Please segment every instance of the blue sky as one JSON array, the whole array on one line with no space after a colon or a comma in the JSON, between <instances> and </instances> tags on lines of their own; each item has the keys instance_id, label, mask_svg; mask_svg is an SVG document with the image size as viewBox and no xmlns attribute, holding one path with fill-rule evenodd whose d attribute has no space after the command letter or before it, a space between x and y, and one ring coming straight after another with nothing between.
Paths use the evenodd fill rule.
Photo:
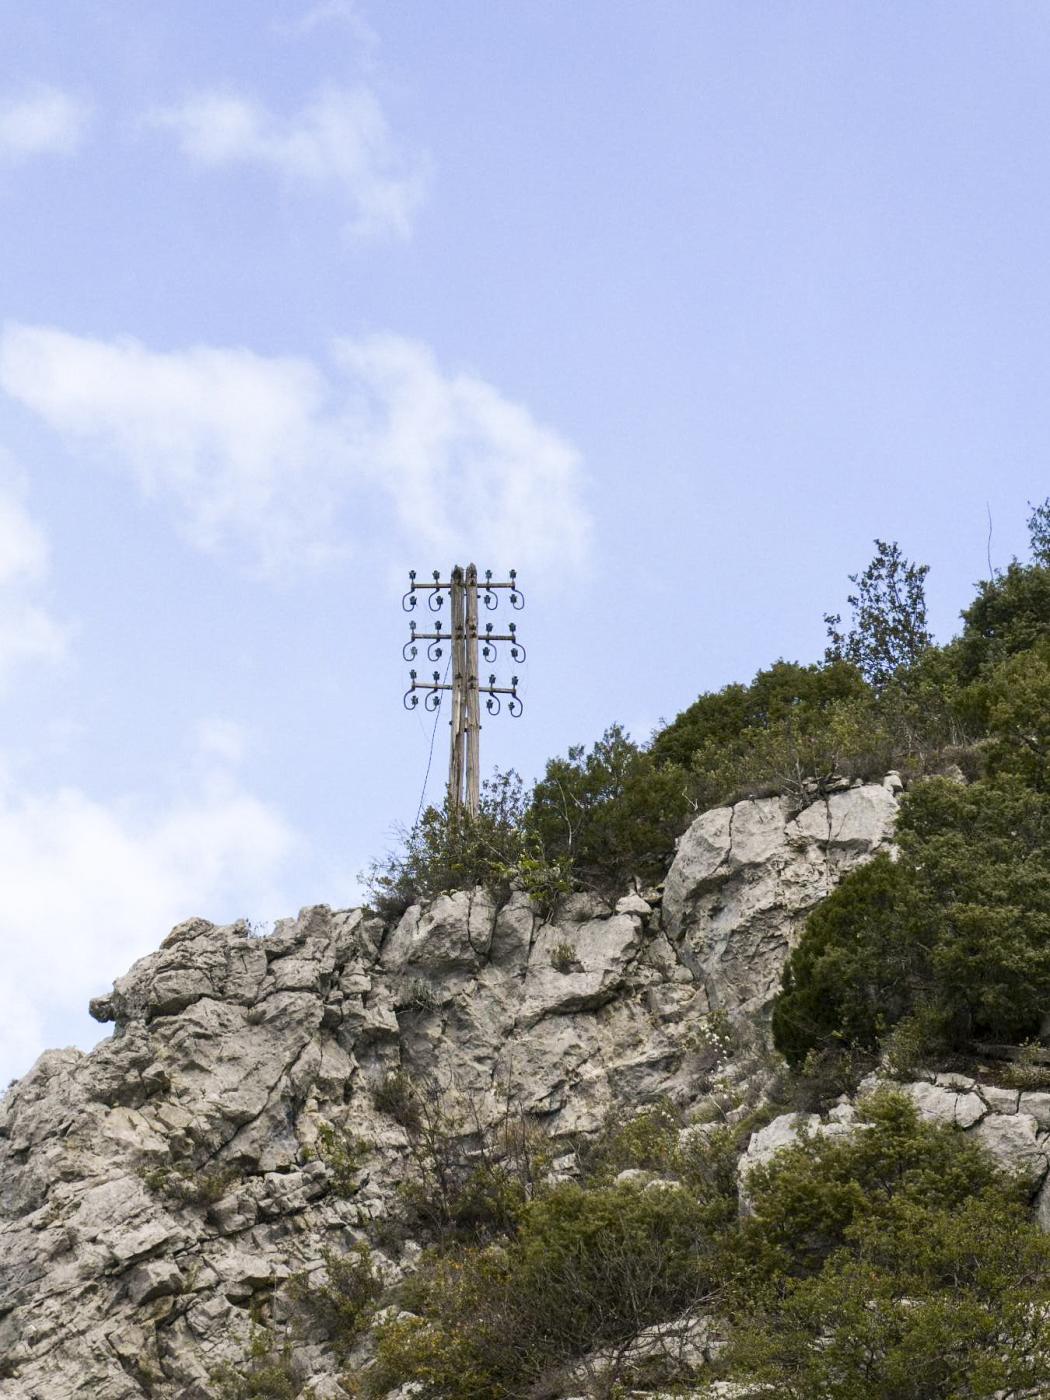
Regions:
<instances>
[{"instance_id":1,"label":"blue sky","mask_svg":"<svg viewBox=\"0 0 1050 1400\"><path fill-rule=\"evenodd\" d=\"M945 638L986 565L989 510L994 564L1023 551L1026 502L1046 496L1050 409L1050 11L1040 3L680 3L676 0L387 1L167 0L49 0L47 5L0 4L0 701L0 1075L21 1074L45 1045L94 1041L84 1004L186 915L267 920L307 903L352 901L359 872L417 812L431 729L402 710L403 576L473 559L499 574L517 566L525 591L526 715L486 725L482 761L536 774L545 758L621 719L640 737L696 697L779 657L818 658L824 625L879 535L928 563L932 623ZM446 735L441 729L429 794L439 796Z\"/></svg>"}]
</instances>

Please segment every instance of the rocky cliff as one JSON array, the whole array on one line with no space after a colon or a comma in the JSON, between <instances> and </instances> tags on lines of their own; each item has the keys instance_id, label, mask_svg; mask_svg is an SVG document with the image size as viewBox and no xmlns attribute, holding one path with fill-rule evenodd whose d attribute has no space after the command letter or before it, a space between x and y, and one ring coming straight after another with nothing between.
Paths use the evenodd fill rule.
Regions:
<instances>
[{"instance_id":1,"label":"rocky cliff","mask_svg":"<svg viewBox=\"0 0 1050 1400\"><path fill-rule=\"evenodd\" d=\"M308 909L261 939L243 925L181 924L91 1007L115 1032L91 1052L47 1051L0 1104L0 1395L23 1400L209 1398L215 1366L240 1355L254 1316L272 1316L290 1275L323 1269L325 1251L346 1252L357 1240L380 1237L412 1158L407 1133L376 1090L399 1070L457 1108L466 1139L514 1105L567 1149L575 1135L593 1132L610 1111L668 1097L687 1110L711 1093L710 1013L760 1021L804 917L843 874L891 841L899 781L846 787L797 811L781 798L754 800L704 813L683 837L663 892L630 893L613 907L576 895L547 923L520 892L498 909L481 890L442 898L388 926L365 910ZM303 1342L293 1356L304 1396L342 1396L325 1345ZM338 1169L322 1149L332 1129L361 1146L351 1191L336 1189ZM391 1276L412 1263L413 1240L380 1241ZM939 1086L955 1113L968 1091ZM975 1125L991 1111L982 1098Z\"/></svg>"}]
</instances>

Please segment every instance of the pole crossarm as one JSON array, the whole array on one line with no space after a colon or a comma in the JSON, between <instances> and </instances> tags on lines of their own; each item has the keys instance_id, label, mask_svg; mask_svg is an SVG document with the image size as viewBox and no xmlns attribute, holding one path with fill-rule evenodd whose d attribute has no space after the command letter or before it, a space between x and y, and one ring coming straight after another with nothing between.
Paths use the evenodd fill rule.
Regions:
<instances>
[{"instance_id":1,"label":"pole crossarm","mask_svg":"<svg viewBox=\"0 0 1050 1400\"><path fill-rule=\"evenodd\" d=\"M440 682L440 673L435 671L431 681L419 680L416 671L410 670L411 683L403 698L403 705L408 711L417 708L420 694L424 694L424 707L431 712L437 709L440 699L438 692L451 692L455 690L454 684ZM512 697L507 703L509 712L516 717L522 713L523 703L518 693L519 677L513 676L511 685L507 687L495 685L495 676L491 676L489 684L476 686L477 694L490 697L485 706L491 714L499 713L500 703L497 699L494 706L491 698L505 695ZM432 703L430 696L436 696Z\"/></svg>"},{"instance_id":2,"label":"pole crossarm","mask_svg":"<svg viewBox=\"0 0 1050 1400\"><path fill-rule=\"evenodd\" d=\"M413 619L409 623L410 637L403 647L403 657L406 662L414 661L418 655L418 643L427 641L426 656L432 663L440 660L444 653L443 646L452 644L452 632L442 630L440 620L436 623L434 632L420 632ZM489 663L497 659L498 653L494 644L498 642L511 642L510 653L514 661L524 661L527 654L517 635L516 624L511 622L506 633L493 632L493 624L487 623L483 634L479 634L482 656Z\"/></svg>"},{"instance_id":3,"label":"pole crossarm","mask_svg":"<svg viewBox=\"0 0 1050 1400\"><path fill-rule=\"evenodd\" d=\"M432 596L428 600L428 605L432 611L438 611L444 604L443 592L452 590L457 586L454 578L445 581L441 580L440 571L434 571L431 582L418 582L416 570L409 570L410 587L402 597L403 611L412 611L416 605L418 592L430 592ZM485 571L484 582L474 584L481 592L482 601L489 610L497 608L497 601L493 595L496 590L510 590L510 604L517 610L524 608L524 595L518 586L516 569L509 570L509 581L492 581L491 571Z\"/></svg>"},{"instance_id":4,"label":"pole crossarm","mask_svg":"<svg viewBox=\"0 0 1050 1400\"><path fill-rule=\"evenodd\" d=\"M402 697L405 710L416 710L422 695L424 708L431 713L438 711L445 691L452 696L448 798L450 809L461 807L476 815L480 800L480 698L484 695L487 714L500 714L504 704L514 718L523 712L518 676L512 676L510 686L499 684L494 672L483 685L478 674L479 653L489 663L498 660L497 643L509 643L510 657L517 663L527 658L514 621L507 622L505 631L497 632L490 621L481 632L478 621L479 602L491 611L498 606L500 592L506 593L511 607L519 611L524 605L524 595L518 584L516 571L511 569L507 580L494 580L489 569L480 581L475 565L454 567L446 581L435 570L430 581L420 582L414 569L409 572L409 587L402 598L403 611L411 612L425 595L429 612L438 613L443 609L447 592L450 608L450 623L446 630L438 617L427 632L419 629L414 619L409 624L409 637L401 650L406 663L416 659L424 643L428 661L437 662L449 651L448 667L452 678L446 681L436 669L430 681L421 679L415 669L410 670L410 685Z\"/></svg>"}]
</instances>

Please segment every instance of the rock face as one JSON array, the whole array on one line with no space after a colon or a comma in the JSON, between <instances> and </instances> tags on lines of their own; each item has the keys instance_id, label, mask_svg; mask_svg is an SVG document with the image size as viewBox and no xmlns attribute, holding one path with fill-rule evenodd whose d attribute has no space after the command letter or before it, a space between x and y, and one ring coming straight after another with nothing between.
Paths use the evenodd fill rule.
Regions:
<instances>
[{"instance_id":1,"label":"rock face","mask_svg":"<svg viewBox=\"0 0 1050 1400\"><path fill-rule=\"evenodd\" d=\"M709 811L697 819L682 838L666 882L663 909L668 936L679 948L679 955L706 991L713 1009L759 1011L776 992L787 953L794 946L807 913L828 894L843 875L890 845L897 808L895 774L882 783L852 786L815 801L799 812L784 798L759 799Z\"/></svg>"},{"instance_id":2,"label":"rock face","mask_svg":"<svg viewBox=\"0 0 1050 1400\"><path fill-rule=\"evenodd\" d=\"M667 882L664 910L629 895L613 908L577 895L547 924L520 893L498 910L482 892L462 892L410 910L391 928L363 910L308 909L261 939L243 925L217 927L197 918L181 925L91 1006L116 1032L91 1052L48 1051L0 1103L0 1395L7 1400L142 1400L208 1400L215 1365L237 1358L256 1309L295 1271L321 1269L325 1250L344 1252L386 1214L410 1156L407 1132L374 1101L377 1087L395 1070L466 1106L474 1124L495 1120L509 1099L557 1136L592 1131L616 1107L636 1108L665 1094L685 1107L695 1101L704 1064L703 1020L712 1008L759 1010L768 1000L806 912L851 868L887 844L897 803L889 786L852 787L794 814L779 798L743 803L702 815L683 839ZM352 1191L339 1189L317 1146L328 1126L366 1145ZM295 1355L304 1390L338 1397L335 1362L319 1346ZM1010 1141L1042 1118L1014 1107Z\"/></svg>"}]
</instances>

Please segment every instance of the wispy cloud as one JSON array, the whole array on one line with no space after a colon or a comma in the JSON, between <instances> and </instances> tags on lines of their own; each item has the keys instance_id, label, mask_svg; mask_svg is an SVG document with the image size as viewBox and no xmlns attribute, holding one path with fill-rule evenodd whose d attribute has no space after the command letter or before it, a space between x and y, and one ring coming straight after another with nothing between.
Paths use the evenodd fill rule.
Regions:
<instances>
[{"instance_id":1,"label":"wispy cloud","mask_svg":"<svg viewBox=\"0 0 1050 1400\"><path fill-rule=\"evenodd\" d=\"M388 535L398 546L441 556L474 551L523 566L557 561L568 568L584 560L589 532L578 453L565 439L475 373L444 371L429 346L397 335L377 335L336 341L328 366L297 358L263 357L245 349L208 347L158 353L131 339L94 340L47 327L8 325L0 338L0 386L75 444L97 444L102 458L123 468L146 494L170 503L191 543L206 550L233 548L267 571L321 563L346 546Z\"/></svg>"},{"instance_id":2,"label":"wispy cloud","mask_svg":"<svg viewBox=\"0 0 1050 1400\"><path fill-rule=\"evenodd\" d=\"M76 96L53 87L41 86L17 95L0 96L0 161L19 161L40 155L71 155L82 145L90 119L90 108Z\"/></svg>"},{"instance_id":3,"label":"wispy cloud","mask_svg":"<svg viewBox=\"0 0 1050 1400\"><path fill-rule=\"evenodd\" d=\"M422 155L404 152L394 136L377 97L367 86L350 89L325 88L298 113L283 118L243 95L204 91L152 115L152 122L173 132L184 155L203 166L218 167L241 163L269 168L294 184L337 189L350 206L349 233L364 240L384 236L408 239L426 188L428 163Z\"/></svg>"},{"instance_id":4,"label":"wispy cloud","mask_svg":"<svg viewBox=\"0 0 1050 1400\"><path fill-rule=\"evenodd\" d=\"M199 721L196 736L196 748L199 759L206 764L219 762L235 766L243 762L248 746L248 739L244 727L235 721L212 716Z\"/></svg>"},{"instance_id":5,"label":"wispy cloud","mask_svg":"<svg viewBox=\"0 0 1050 1400\"><path fill-rule=\"evenodd\" d=\"M67 639L66 629L49 613L36 596L46 577L49 561L46 537L26 510L14 470L0 453L0 616L0 693L4 689L12 673L17 667L32 661L54 662L64 654Z\"/></svg>"},{"instance_id":6,"label":"wispy cloud","mask_svg":"<svg viewBox=\"0 0 1050 1400\"><path fill-rule=\"evenodd\" d=\"M286 21L276 21L273 27L276 33L286 36L299 36L308 35L323 27L335 24L345 27L364 50L370 51L378 45L378 35L369 23L355 0L320 0L304 12Z\"/></svg>"}]
</instances>

